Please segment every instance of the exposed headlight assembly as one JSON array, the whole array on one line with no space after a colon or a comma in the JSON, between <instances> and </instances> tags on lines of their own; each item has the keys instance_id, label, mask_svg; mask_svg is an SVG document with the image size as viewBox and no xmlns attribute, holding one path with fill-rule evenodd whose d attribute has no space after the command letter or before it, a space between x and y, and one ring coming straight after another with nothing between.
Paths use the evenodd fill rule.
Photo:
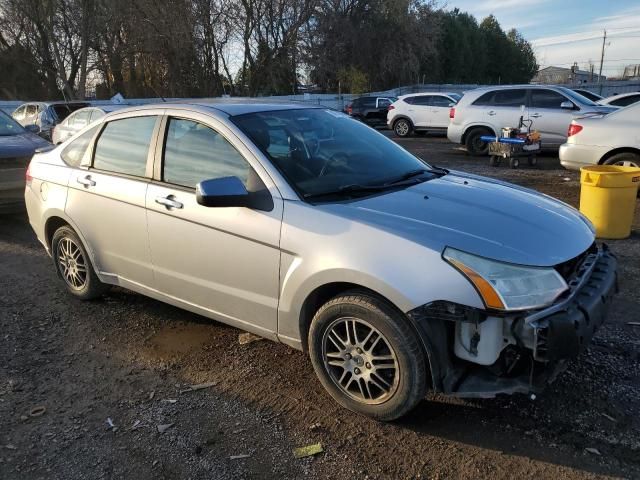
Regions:
<instances>
[{"instance_id":1,"label":"exposed headlight assembly","mask_svg":"<svg viewBox=\"0 0 640 480\"><path fill-rule=\"evenodd\" d=\"M488 308L499 310L524 310L544 307L550 304L562 293L568 289L567 285L563 278L553 267L535 267L521 266L488 259L447 247L442 256L456 268L474 285Z\"/></svg>"}]
</instances>

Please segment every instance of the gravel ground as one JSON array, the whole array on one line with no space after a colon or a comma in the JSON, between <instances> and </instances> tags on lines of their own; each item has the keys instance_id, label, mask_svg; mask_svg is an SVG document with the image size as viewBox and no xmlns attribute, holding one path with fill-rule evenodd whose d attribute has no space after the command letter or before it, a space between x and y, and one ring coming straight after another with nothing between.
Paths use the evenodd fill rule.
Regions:
<instances>
[{"instance_id":1,"label":"gravel ground","mask_svg":"<svg viewBox=\"0 0 640 480\"><path fill-rule=\"evenodd\" d=\"M322 389L305 354L266 340L243 345L238 344L240 331L118 288L102 300L83 303L66 296L42 247L38 244L24 215L0 217L0 479L85 479L89 478L190 479L384 478L395 479L442 478L640 478L640 329L627 323L640 320L640 207L631 238L609 243L619 259L621 291L609 319L596 336L591 347L534 402L522 396L477 401L428 396L410 416L391 424L377 423L339 408ZM562 170L555 156L542 157L538 168L490 168L486 160L472 158L440 137L416 137L399 142L412 151L437 165L499 178L537 189L577 206L579 194L578 174ZM292 449L321 441L325 452L311 458L294 459ZM209 383L209 388L185 392L190 385Z\"/></svg>"}]
</instances>

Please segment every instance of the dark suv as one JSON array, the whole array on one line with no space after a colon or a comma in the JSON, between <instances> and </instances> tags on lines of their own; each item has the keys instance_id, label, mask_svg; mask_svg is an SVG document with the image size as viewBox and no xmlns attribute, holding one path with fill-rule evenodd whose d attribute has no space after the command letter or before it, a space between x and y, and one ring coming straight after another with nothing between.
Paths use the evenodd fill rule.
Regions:
<instances>
[{"instance_id":1,"label":"dark suv","mask_svg":"<svg viewBox=\"0 0 640 480\"><path fill-rule=\"evenodd\" d=\"M386 127L387 113L388 107L397 100L397 97L390 96L386 97L366 96L357 98L346 108L346 113L355 118L373 127L380 126Z\"/></svg>"}]
</instances>

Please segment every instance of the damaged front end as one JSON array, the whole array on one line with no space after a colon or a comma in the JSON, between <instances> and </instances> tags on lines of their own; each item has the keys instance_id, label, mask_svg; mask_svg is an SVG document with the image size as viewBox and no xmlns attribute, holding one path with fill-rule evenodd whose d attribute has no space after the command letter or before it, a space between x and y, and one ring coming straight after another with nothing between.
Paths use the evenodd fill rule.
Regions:
<instances>
[{"instance_id":1,"label":"damaged front end","mask_svg":"<svg viewBox=\"0 0 640 480\"><path fill-rule=\"evenodd\" d=\"M498 394L531 393L540 391L562 371L567 361L575 357L586 348L596 331L604 321L617 288L617 261L604 244L599 250L595 246L573 261L571 272L565 273L569 289L550 306L539 310L515 312L501 312L477 309L444 301L436 301L412 310L408 314L420 332L430 362L434 391L462 397L493 397ZM562 264L558 269L568 267Z\"/></svg>"}]
</instances>

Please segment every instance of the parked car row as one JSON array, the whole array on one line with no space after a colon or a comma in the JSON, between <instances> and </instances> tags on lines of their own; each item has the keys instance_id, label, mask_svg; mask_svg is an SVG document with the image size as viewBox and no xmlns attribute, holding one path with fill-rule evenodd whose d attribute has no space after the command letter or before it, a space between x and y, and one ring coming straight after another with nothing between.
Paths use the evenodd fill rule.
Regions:
<instances>
[{"instance_id":1,"label":"parked car row","mask_svg":"<svg viewBox=\"0 0 640 480\"><path fill-rule=\"evenodd\" d=\"M560 149L561 164L566 168L575 169L588 164L609 164L640 165L640 145L637 134L640 111L636 108L623 108L640 102L640 92L627 93L605 98L587 90L545 85L511 85L477 88L464 94L436 92L415 93L398 97L360 97L347 107L346 113L374 127L380 126L383 115L383 106L388 105L386 109L386 126L399 137L428 132L446 132L449 141L465 146L469 154L476 156L487 155L489 145L480 138L487 135L498 136L503 128L517 126L521 117L532 121L532 127L541 134L545 149Z\"/></svg>"}]
</instances>

